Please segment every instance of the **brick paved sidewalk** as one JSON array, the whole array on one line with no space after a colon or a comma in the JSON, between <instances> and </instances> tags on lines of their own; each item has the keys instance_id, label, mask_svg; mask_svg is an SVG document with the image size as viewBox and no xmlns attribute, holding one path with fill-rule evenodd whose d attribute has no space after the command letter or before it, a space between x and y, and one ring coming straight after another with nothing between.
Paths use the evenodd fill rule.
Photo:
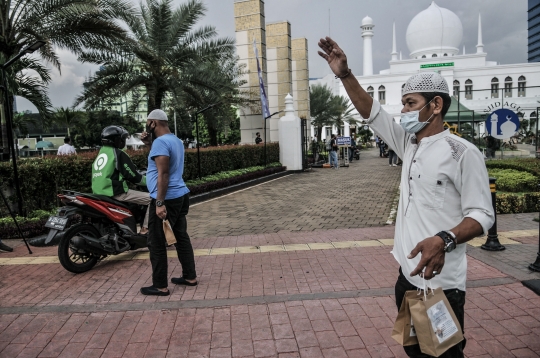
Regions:
<instances>
[{"instance_id":1,"label":"brick paved sidewalk","mask_svg":"<svg viewBox=\"0 0 540 358\"><path fill-rule=\"evenodd\" d=\"M195 230L194 248L199 251L196 261L200 284L196 287L169 287L171 295L167 297L147 297L139 294L139 287L150 284L151 269L145 252L101 263L88 273L77 275L67 272L57 263L29 263L25 248L18 244L14 252L0 255L0 357L332 357L404 357L402 348L390 338L397 311L394 303L393 286L397 276L397 264L390 253L394 227L382 225L386 220L396 188L378 184L384 179L397 184L398 168L387 167L387 161L367 154L355 169L326 170L304 175L296 175L196 206L189 215L190 231ZM507 248L500 252L487 252L473 246L468 247L468 283L465 325L467 344L465 351L467 357L538 357L540 350L540 298L518 282L527 278L540 278L540 274L529 272L525 267L535 259L538 246L538 223L531 220L538 214L499 215L498 228ZM338 194L346 198L345 205L328 215L325 200L315 201L317 189L329 198ZM46 262L56 254L56 248L34 248L33 256ZM178 276L181 270L177 260L169 258L169 276ZM356 208L354 220L335 222L338 218L346 218L352 207ZM359 181L356 191L350 192L346 180ZM313 185L318 180L329 184L329 191ZM280 194L285 200L272 203L271 196ZM208 217L214 220L206 225L198 223ZM297 184L302 194L292 195ZM317 207L310 211L303 208L309 205ZM313 220L304 226L300 220ZM251 227L238 224L250 221Z\"/></svg>"},{"instance_id":2,"label":"brick paved sidewalk","mask_svg":"<svg viewBox=\"0 0 540 358\"><path fill-rule=\"evenodd\" d=\"M383 226L387 221L400 179L401 167L389 167L387 158L379 158L376 150L362 151L361 161L353 161L349 168L331 169L315 169L309 172L287 176L272 182L219 199L202 203L190 208L189 219L189 233L192 238L204 238L220 236L236 236L287 231L306 231Z\"/></svg>"}]
</instances>

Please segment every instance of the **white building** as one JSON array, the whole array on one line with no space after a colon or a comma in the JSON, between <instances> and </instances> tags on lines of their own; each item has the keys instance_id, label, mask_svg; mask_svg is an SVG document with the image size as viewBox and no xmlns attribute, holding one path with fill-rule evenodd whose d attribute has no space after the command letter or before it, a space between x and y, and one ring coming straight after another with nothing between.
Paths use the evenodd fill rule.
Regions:
<instances>
[{"instance_id":1,"label":"white building","mask_svg":"<svg viewBox=\"0 0 540 358\"><path fill-rule=\"evenodd\" d=\"M460 108L460 122L467 121L474 115L477 133L484 133L484 128L482 115L504 106L522 114L524 119L536 116L537 107L540 107L540 63L527 63L500 65L493 61L488 61L482 40L482 28L480 14L478 21L478 42L475 53L466 54L464 47L462 52L463 24L455 13L432 2L428 8L415 16L408 25L406 36L407 45L410 53L408 59L402 59L396 50L395 23L394 25L393 44L388 68L377 74L372 74L372 38L374 34L374 21L368 16L362 20L362 35L364 43L363 74L357 78L364 89L383 104L383 109L397 117L401 111L401 88L410 76L421 71L437 71L444 77L453 91L453 104L450 110ZM332 88L335 94L347 95L340 80L336 80L333 74L322 78L310 81L310 86L316 84L324 84ZM457 112L448 114L447 122L456 122ZM336 129L324 128L322 138L331 132L335 133ZM343 133L349 135L349 127L346 123Z\"/></svg>"}]
</instances>

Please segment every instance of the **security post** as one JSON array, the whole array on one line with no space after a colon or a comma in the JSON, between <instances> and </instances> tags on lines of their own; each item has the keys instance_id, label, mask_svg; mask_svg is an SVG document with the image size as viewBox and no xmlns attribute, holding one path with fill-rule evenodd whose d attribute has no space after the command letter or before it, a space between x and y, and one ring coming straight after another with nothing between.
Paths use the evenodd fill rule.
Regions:
<instances>
[{"instance_id":1,"label":"security post","mask_svg":"<svg viewBox=\"0 0 540 358\"><path fill-rule=\"evenodd\" d=\"M493 209L494 209L495 221L492 227L489 229L487 239L485 244L481 246L482 249L490 251L501 251L506 248L502 245L501 245L498 238L497 229L497 225L496 202L496 178L490 178L489 179L491 192Z\"/></svg>"},{"instance_id":2,"label":"security post","mask_svg":"<svg viewBox=\"0 0 540 358\"><path fill-rule=\"evenodd\" d=\"M349 167L348 152L350 145L351 141L351 137L337 137L337 144L340 149L340 153L344 154L343 155L343 165L341 166L348 167ZM342 148L346 148L343 152Z\"/></svg>"}]
</instances>

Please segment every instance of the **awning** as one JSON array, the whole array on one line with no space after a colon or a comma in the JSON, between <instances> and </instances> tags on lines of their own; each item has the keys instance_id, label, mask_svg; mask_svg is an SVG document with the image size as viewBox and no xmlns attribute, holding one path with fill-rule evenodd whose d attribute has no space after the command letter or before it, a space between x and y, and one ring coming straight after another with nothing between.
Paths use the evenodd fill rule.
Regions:
<instances>
[{"instance_id":1,"label":"awning","mask_svg":"<svg viewBox=\"0 0 540 358\"><path fill-rule=\"evenodd\" d=\"M474 111L467 108L463 103L459 103L458 107L458 101L456 97L452 96L452 101L449 109L444 119L445 122L452 123L458 122L472 122L473 120L476 122L480 122L486 120L481 118L481 114L477 113L474 113Z\"/></svg>"}]
</instances>

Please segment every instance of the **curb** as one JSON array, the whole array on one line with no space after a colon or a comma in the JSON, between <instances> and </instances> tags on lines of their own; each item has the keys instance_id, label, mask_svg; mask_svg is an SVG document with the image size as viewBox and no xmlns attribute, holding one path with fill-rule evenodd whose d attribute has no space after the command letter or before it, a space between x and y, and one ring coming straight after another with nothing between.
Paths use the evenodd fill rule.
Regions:
<instances>
[{"instance_id":1,"label":"curb","mask_svg":"<svg viewBox=\"0 0 540 358\"><path fill-rule=\"evenodd\" d=\"M190 197L190 204L196 204L234 192L240 190L254 186L262 183L282 177L288 175L294 174L296 171L288 171L284 171L272 174L259 178L251 180L223 188L214 190L209 192L197 195Z\"/></svg>"}]
</instances>

